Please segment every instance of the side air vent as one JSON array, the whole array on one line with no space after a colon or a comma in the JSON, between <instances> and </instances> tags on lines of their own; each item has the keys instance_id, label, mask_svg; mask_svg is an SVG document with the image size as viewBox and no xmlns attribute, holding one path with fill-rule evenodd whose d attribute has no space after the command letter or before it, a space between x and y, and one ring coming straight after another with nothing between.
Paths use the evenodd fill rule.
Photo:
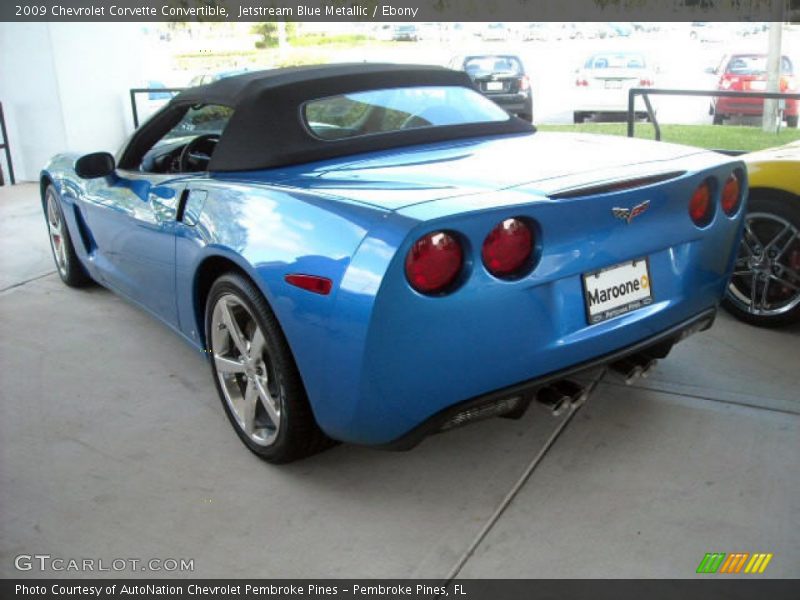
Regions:
<instances>
[{"instance_id":1,"label":"side air vent","mask_svg":"<svg viewBox=\"0 0 800 600\"><path fill-rule=\"evenodd\" d=\"M84 249L87 254L90 254L94 252L96 248L96 244L84 220L83 215L78 207L77 203L73 203L75 219L77 225L80 238Z\"/></svg>"},{"instance_id":2,"label":"side air vent","mask_svg":"<svg viewBox=\"0 0 800 600\"><path fill-rule=\"evenodd\" d=\"M553 199L564 199L599 195L648 186L677 178L685 174L687 171L677 171L651 176L588 186L571 188L548 196Z\"/></svg>"}]
</instances>

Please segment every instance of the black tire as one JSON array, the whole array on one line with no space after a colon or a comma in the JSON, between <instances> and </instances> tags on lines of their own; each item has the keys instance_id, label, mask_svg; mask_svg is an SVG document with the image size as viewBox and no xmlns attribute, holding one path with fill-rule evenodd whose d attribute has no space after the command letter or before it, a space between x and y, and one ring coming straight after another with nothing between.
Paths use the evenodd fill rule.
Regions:
<instances>
[{"instance_id":1,"label":"black tire","mask_svg":"<svg viewBox=\"0 0 800 600\"><path fill-rule=\"evenodd\" d=\"M713 125L723 125L724 123L724 117L718 113L714 113L713 116Z\"/></svg>"},{"instance_id":2,"label":"black tire","mask_svg":"<svg viewBox=\"0 0 800 600\"><path fill-rule=\"evenodd\" d=\"M792 128L798 128L798 115L794 115L792 116L786 116L786 121L787 127Z\"/></svg>"},{"instance_id":3,"label":"black tire","mask_svg":"<svg viewBox=\"0 0 800 600\"><path fill-rule=\"evenodd\" d=\"M286 463L306 457L326 449L335 444L318 426L309 403L304 386L287 342L276 317L261 293L249 279L237 273L228 273L218 278L211 287L206 304L206 343L209 362L215 385L225 411L238 436L251 451L265 461L276 464ZM245 431L238 421L226 398L215 362L211 333L213 311L220 299L232 295L245 306L264 335L266 355L269 359L269 380L275 379L276 395L279 399L280 421L276 437L267 445L256 443Z\"/></svg>"},{"instance_id":4,"label":"black tire","mask_svg":"<svg viewBox=\"0 0 800 600\"><path fill-rule=\"evenodd\" d=\"M533 115L529 113L519 113L517 116L521 119L531 123L533 122Z\"/></svg>"},{"instance_id":5,"label":"black tire","mask_svg":"<svg viewBox=\"0 0 800 600\"><path fill-rule=\"evenodd\" d=\"M71 287L85 287L92 282L75 251L71 236L66 222L58 193L52 184L47 186L43 199L43 210L46 224L48 228L48 237L57 273L65 284ZM57 227L58 235L54 234Z\"/></svg>"},{"instance_id":6,"label":"black tire","mask_svg":"<svg viewBox=\"0 0 800 600\"><path fill-rule=\"evenodd\" d=\"M575 112L573 114L573 123L576 124L580 124L584 122L586 117L585 113Z\"/></svg>"},{"instance_id":7,"label":"black tire","mask_svg":"<svg viewBox=\"0 0 800 600\"><path fill-rule=\"evenodd\" d=\"M733 277L726 296L722 303L725 309L735 317L740 320L753 325L767 327L778 327L800 322L800 304L783 314L763 315L754 314L743 308L741 298L746 297L749 289L745 287L749 281L752 286L751 279L746 275L738 277ZM765 213L776 216L790 223L796 231L800 231L800 198L778 190L756 189L751 191L747 209L749 214L758 213ZM800 259L800 237L795 237L783 260L788 261L793 261L790 266L797 264ZM742 256L745 250L740 250ZM743 239L742 244L747 243ZM737 302L737 291L739 298Z\"/></svg>"}]
</instances>

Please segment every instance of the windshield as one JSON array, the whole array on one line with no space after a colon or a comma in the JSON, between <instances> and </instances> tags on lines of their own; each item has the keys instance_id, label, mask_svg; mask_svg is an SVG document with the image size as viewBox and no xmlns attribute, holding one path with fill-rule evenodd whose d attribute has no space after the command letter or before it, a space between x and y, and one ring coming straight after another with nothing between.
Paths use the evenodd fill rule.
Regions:
<instances>
[{"instance_id":1,"label":"windshield","mask_svg":"<svg viewBox=\"0 0 800 600\"><path fill-rule=\"evenodd\" d=\"M739 55L731 58L727 68L727 72L736 75L762 75L766 73L767 67L767 57L764 55ZM784 56L781 60L781 72L785 75L792 75L792 65L788 58Z\"/></svg>"},{"instance_id":2,"label":"windshield","mask_svg":"<svg viewBox=\"0 0 800 600\"><path fill-rule=\"evenodd\" d=\"M479 123L508 121L509 115L494 103L472 89L456 86L426 86L368 91L328 97L306 103L302 109L306 125L313 135L323 140L335 140L424 127L435 127Z\"/></svg>"}]
</instances>

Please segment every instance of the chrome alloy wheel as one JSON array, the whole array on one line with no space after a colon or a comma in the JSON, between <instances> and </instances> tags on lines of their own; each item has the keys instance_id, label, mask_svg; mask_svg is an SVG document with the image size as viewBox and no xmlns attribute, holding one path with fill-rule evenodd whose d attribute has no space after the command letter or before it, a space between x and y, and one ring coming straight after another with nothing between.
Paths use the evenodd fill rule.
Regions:
<instances>
[{"instance_id":1,"label":"chrome alloy wheel","mask_svg":"<svg viewBox=\"0 0 800 600\"><path fill-rule=\"evenodd\" d=\"M64 225L61 213L58 206L58 201L55 194L52 190L48 190L46 198L47 204L47 218L49 237L52 251L57 268L62 277L66 277L68 266L68 258L65 239L64 238Z\"/></svg>"},{"instance_id":2,"label":"chrome alloy wheel","mask_svg":"<svg viewBox=\"0 0 800 600\"><path fill-rule=\"evenodd\" d=\"M781 315L791 311L800 304L800 231L787 220L775 214L764 212L752 212L745 217L745 229L728 291L728 299L741 310L755 316L772 316Z\"/></svg>"},{"instance_id":3,"label":"chrome alloy wheel","mask_svg":"<svg viewBox=\"0 0 800 600\"><path fill-rule=\"evenodd\" d=\"M280 430L283 393L269 352L264 334L249 308L234 294L225 294L219 298L213 308L210 337L213 366L226 402L239 427L251 441L261 446L269 446L274 442Z\"/></svg>"}]
</instances>

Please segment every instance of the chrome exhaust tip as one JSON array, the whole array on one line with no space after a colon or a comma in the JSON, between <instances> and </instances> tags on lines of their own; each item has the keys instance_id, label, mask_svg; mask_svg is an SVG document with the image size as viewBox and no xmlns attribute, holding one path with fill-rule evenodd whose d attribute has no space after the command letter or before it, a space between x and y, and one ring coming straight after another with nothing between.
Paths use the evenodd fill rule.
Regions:
<instances>
[{"instance_id":1,"label":"chrome exhaust tip","mask_svg":"<svg viewBox=\"0 0 800 600\"><path fill-rule=\"evenodd\" d=\"M626 385L630 385L635 381L641 377L646 378L650 372L657 365L657 360L645 355L634 355L612 363L609 366L611 370L622 376Z\"/></svg>"},{"instance_id":2,"label":"chrome exhaust tip","mask_svg":"<svg viewBox=\"0 0 800 600\"><path fill-rule=\"evenodd\" d=\"M588 398L589 394L589 390L585 387L571 380L560 380L539 389L536 394L536 398L537 402L549 409L553 416L559 416L564 413L567 409L584 403Z\"/></svg>"}]
</instances>

